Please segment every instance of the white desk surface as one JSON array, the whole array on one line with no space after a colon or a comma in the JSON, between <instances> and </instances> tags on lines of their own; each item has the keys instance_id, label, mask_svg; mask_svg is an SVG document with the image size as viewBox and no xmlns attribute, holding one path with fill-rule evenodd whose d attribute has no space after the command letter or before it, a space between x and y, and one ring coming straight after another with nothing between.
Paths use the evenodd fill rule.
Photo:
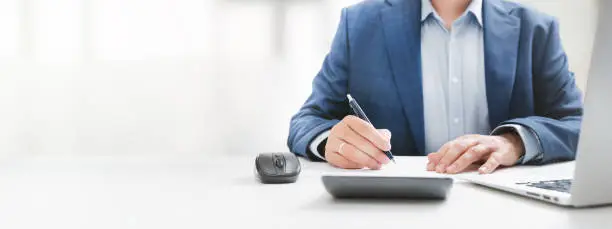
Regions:
<instances>
[{"instance_id":1,"label":"white desk surface","mask_svg":"<svg viewBox=\"0 0 612 229\"><path fill-rule=\"evenodd\" d=\"M447 200L443 201L381 200L336 200L326 193L320 179L320 174L336 170L326 164L303 161L303 171L297 183L280 185L264 185L257 182L253 175L254 156L242 157L228 157L210 158L146 158L128 157L34 158L6 160L0 163L0 228L14 229L29 228L60 228L64 229L99 228L110 229L133 228L153 229L158 228L314 228L475 228L612 228L612 207L581 209L564 208L458 181L454 185ZM424 167L425 158L402 158L417 166Z\"/></svg>"}]
</instances>

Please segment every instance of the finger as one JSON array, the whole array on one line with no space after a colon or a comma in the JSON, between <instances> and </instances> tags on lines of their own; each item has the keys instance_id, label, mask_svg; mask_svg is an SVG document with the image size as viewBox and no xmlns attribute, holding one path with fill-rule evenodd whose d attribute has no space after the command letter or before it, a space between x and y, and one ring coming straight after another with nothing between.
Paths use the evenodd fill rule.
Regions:
<instances>
[{"instance_id":1,"label":"finger","mask_svg":"<svg viewBox=\"0 0 612 229\"><path fill-rule=\"evenodd\" d=\"M479 144L470 148L464 153L453 163L446 169L446 172L453 174L464 171L468 166L484 158L493 152L493 148L488 146L484 144Z\"/></svg>"},{"instance_id":2,"label":"finger","mask_svg":"<svg viewBox=\"0 0 612 229\"><path fill-rule=\"evenodd\" d=\"M340 168L347 169L359 169L364 168L360 166L360 165L349 160L344 157L337 152L331 152L325 154L327 162L333 166Z\"/></svg>"},{"instance_id":3,"label":"finger","mask_svg":"<svg viewBox=\"0 0 612 229\"><path fill-rule=\"evenodd\" d=\"M377 131L385 137L386 137L386 138L389 142L392 136L392 133L387 129L377 129Z\"/></svg>"},{"instance_id":4,"label":"finger","mask_svg":"<svg viewBox=\"0 0 612 229\"><path fill-rule=\"evenodd\" d=\"M436 172L442 173L446 172L447 166L455 162L456 159L460 156L468 149L478 143L475 138L465 138L463 139L454 141L449 147L448 151L442 156L442 158L436 167Z\"/></svg>"},{"instance_id":5,"label":"finger","mask_svg":"<svg viewBox=\"0 0 612 229\"><path fill-rule=\"evenodd\" d=\"M499 156L501 156L499 152L494 152L496 153L492 153L488 160L479 168L479 173L482 174L489 174L493 172L494 170L498 168L500 164L499 160L501 157Z\"/></svg>"},{"instance_id":6,"label":"finger","mask_svg":"<svg viewBox=\"0 0 612 229\"><path fill-rule=\"evenodd\" d=\"M379 154L376 154L375 159L383 164L387 164L391 162L391 159L383 152L381 150ZM387 129L377 129L377 131L383 135L387 140L390 143L392 135L392 133Z\"/></svg>"},{"instance_id":7,"label":"finger","mask_svg":"<svg viewBox=\"0 0 612 229\"><path fill-rule=\"evenodd\" d=\"M350 144L344 144L342 148L338 150L340 154L350 161L354 162L358 164L363 167L365 167L376 170L381 168L381 164L380 164L375 160L365 153L361 151L356 147Z\"/></svg>"},{"instance_id":8,"label":"finger","mask_svg":"<svg viewBox=\"0 0 612 229\"><path fill-rule=\"evenodd\" d=\"M428 159L431 164L433 164L434 168L439 162L443 155L445 154L449 147L452 142L448 142L442 146L437 152L431 153L428 155Z\"/></svg>"},{"instance_id":9,"label":"finger","mask_svg":"<svg viewBox=\"0 0 612 229\"><path fill-rule=\"evenodd\" d=\"M440 153L435 152L427 155L429 161L427 165L427 171L434 171L435 169L436 164L440 159L441 158Z\"/></svg>"},{"instance_id":10,"label":"finger","mask_svg":"<svg viewBox=\"0 0 612 229\"><path fill-rule=\"evenodd\" d=\"M346 123L350 128L371 142L377 147L381 150L386 151L391 150L391 145L389 141L375 129L372 125L365 121L355 116L349 115L344 118L342 122Z\"/></svg>"},{"instance_id":11,"label":"finger","mask_svg":"<svg viewBox=\"0 0 612 229\"><path fill-rule=\"evenodd\" d=\"M350 144L356 147L361 151L367 154L374 159L380 164L386 164L390 162L386 155L378 148L369 141L344 124L340 124L337 128L335 128L331 134L345 142Z\"/></svg>"},{"instance_id":12,"label":"finger","mask_svg":"<svg viewBox=\"0 0 612 229\"><path fill-rule=\"evenodd\" d=\"M330 136L327 143L325 147L325 152L326 160L331 161L328 159L328 155L330 155L333 162L335 162L335 160L333 160L338 158L336 157L341 157L341 159L344 159L355 165L350 167L357 167L362 168L366 166L361 166L360 164L353 161L348 158L347 158L340 153L348 143L347 143L332 135L330 135ZM338 154L339 155L334 155L334 154Z\"/></svg>"}]
</instances>

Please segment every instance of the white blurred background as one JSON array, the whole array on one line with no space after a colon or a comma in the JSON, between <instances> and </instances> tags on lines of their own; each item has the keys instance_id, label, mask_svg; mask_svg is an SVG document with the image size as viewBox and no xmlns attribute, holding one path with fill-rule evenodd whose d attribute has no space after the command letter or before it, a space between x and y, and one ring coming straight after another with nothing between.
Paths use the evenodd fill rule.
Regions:
<instances>
[{"instance_id":1,"label":"white blurred background","mask_svg":"<svg viewBox=\"0 0 612 229\"><path fill-rule=\"evenodd\" d=\"M312 77L316 74L327 51L338 21L341 8L359 1L355 0L0 0L0 156L41 155L156 155L253 154L264 151L285 151L290 118L310 94ZM588 71L597 15L597 0L522 0L526 3L559 18L563 41L570 60L571 68L577 75L580 86L584 88Z\"/></svg>"}]
</instances>

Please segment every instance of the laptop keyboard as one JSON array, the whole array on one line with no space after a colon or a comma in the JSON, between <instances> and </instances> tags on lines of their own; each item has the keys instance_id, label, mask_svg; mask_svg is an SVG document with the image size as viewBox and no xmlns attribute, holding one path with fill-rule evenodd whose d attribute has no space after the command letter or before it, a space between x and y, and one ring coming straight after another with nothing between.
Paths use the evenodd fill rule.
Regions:
<instances>
[{"instance_id":1,"label":"laptop keyboard","mask_svg":"<svg viewBox=\"0 0 612 229\"><path fill-rule=\"evenodd\" d=\"M572 181L571 179L564 179L560 180L553 180L534 182L520 183L516 183L520 185L525 185L530 187L534 187L544 189L556 191L569 193Z\"/></svg>"}]
</instances>

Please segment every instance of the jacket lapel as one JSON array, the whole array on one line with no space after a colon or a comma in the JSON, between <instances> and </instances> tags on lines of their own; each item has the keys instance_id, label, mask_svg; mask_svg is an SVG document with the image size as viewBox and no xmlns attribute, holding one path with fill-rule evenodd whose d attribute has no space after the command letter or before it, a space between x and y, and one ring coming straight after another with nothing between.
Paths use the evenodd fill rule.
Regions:
<instances>
[{"instance_id":1,"label":"jacket lapel","mask_svg":"<svg viewBox=\"0 0 612 229\"><path fill-rule=\"evenodd\" d=\"M420 154L424 155L424 127L421 61L421 47L420 43L421 27L420 21L421 1L414 1L388 0L389 7L382 10L381 14L389 59L391 63L391 67L399 96L415 142Z\"/></svg>"},{"instance_id":2,"label":"jacket lapel","mask_svg":"<svg viewBox=\"0 0 612 229\"><path fill-rule=\"evenodd\" d=\"M483 1L484 35L485 63L486 90L489 112L489 120L491 128L494 128L504 121L508 120L510 115L509 107L514 85L517 62L517 58L520 34L520 20L508 13L507 9L503 8L500 2L496 0Z\"/></svg>"}]
</instances>

